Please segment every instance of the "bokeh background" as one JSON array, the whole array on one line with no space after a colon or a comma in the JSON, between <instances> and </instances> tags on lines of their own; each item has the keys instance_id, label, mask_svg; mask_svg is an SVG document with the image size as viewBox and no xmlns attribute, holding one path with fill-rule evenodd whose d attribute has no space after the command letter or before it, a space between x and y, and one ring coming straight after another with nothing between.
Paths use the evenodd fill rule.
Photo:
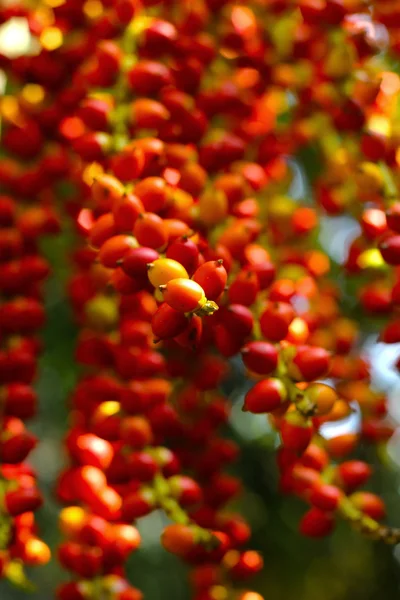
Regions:
<instances>
[{"instance_id":1,"label":"bokeh background","mask_svg":"<svg viewBox=\"0 0 400 600\"><path fill-rule=\"evenodd\" d=\"M254 581L254 588L270 600L395 600L400 598L400 545L393 548L363 538L341 523L333 536L326 540L316 541L302 538L297 531L299 518L305 508L300 501L282 496L278 491L278 477L275 461L276 436L264 417L242 413L241 408L248 385L238 363L234 378L225 385L232 402L232 416L225 434L240 443L242 451L241 458L231 471L244 481L245 492L233 507L243 513L252 526L253 534L252 546L264 555L265 569ZM77 333L64 289L69 270L68 253L73 237L66 220L63 236L43 242L43 250L52 263L53 275L46 287L48 321L42 336L46 350L41 360L37 388L40 398L40 415L31 426L41 442L31 457L40 474L40 485L47 499L39 515L39 523L44 538L54 549L58 541L57 520L58 507L53 496L54 481L65 459L62 441L68 425L68 397L79 375L79 369L74 362L74 350ZM144 592L147 600L185 600L190 597L186 571L178 559L166 553L159 545L159 533L167 521L160 512L140 520L138 525L143 537L143 546L132 558L129 565L130 580ZM382 495L387 504L389 523L400 526L400 438L395 434L386 449L361 447L356 454L374 464L373 490ZM333 262L333 271L344 291L345 311L350 317L358 310L354 292L357 283L346 281L339 273L348 245L358 234L357 224L347 217L323 218L317 243L329 254ZM400 379L392 366L400 349L377 343L378 322L365 317L363 323L365 352L371 357L375 385L389 393L392 419L400 422ZM311 150L303 155L290 158L293 174L290 196L297 201L312 202L312 180L318 172L318 155ZM30 594L31 600L49 600L53 598L55 586L67 577L52 559L51 564L28 573L37 586L37 592ZM0 28L0 47L17 56L30 48L30 40L23 20L16 20L9 26ZM0 600L17 600L25 598L25 594L2 581L0 587ZM359 425L357 415L334 426L342 432L356 429Z\"/></svg>"}]
</instances>

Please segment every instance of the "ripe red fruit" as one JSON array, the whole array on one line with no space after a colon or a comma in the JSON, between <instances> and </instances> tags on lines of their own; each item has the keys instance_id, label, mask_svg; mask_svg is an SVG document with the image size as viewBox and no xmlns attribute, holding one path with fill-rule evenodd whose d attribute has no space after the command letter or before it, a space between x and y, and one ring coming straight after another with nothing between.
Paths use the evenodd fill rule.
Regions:
<instances>
[{"instance_id":1,"label":"ripe red fruit","mask_svg":"<svg viewBox=\"0 0 400 600\"><path fill-rule=\"evenodd\" d=\"M122 502L120 495L116 492L114 488L105 485L95 496L94 495L88 503L93 511L103 519L112 521L120 519Z\"/></svg>"},{"instance_id":2,"label":"ripe red fruit","mask_svg":"<svg viewBox=\"0 0 400 600\"><path fill-rule=\"evenodd\" d=\"M76 440L74 451L80 463L84 465L90 465L102 469L106 469L111 463L114 453L111 444L107 441L91 433L87 433L79 436Z\"/></svg>"},{"instance_id":3,"label":"ripe red fruit","mask_svg":"<svg viewBox=\"0 0 400 600\"><path fill-rule=\"evenodd\" d=\"M256 414L271 412L278 408L286 399L287 393L284 384L279 379L273 378L265 379L257 383L246 395L243 409Z\"/></svg>"},{"instance_id":4,"label":"ripe red fruit","mask_svg":"<svg viewBox=\"0 0 400 600\"><path fill-rule=\"evenodd\" d=\"M98 71L104 79L98 83L103 87L107 87L113 83L118 73L122 57L122 51L117 43L110 40L101 40L96 47L96 54L98 62Z\"/></svg>"},{"instance_id":5,"label":"ripe red fruit","mask_svg":"<svg viewBox=\"0 0 400 600\"><path fill-rule=\"evenodd\" d=\"M95 248L99 248L107 240L113 236L118 233L113 216L108 212L97 219L94 223L90 229L89 236L89 243Z\"/></svg>"},{"instance_id":6,"label":"ripe red fruit","mask_svg":"<svg viewBox=\"0 0 400 600\"><path fill-rule=\"evenodd\" d=\"M276 369L278 362L278 352L275 346L267 342L259 341L254 341L252 342L248 342L241 350L243 362L248 369L253 372L262 375L267 375L271 373Z\"/></svg>"},{"instance_id":7,"label":"ripe red fruit","mask_svg":"<svg viewBox=\"0 0 400 600\"><path fill-rule=\"evenodd\" d=\"M152 248L144 246L137 248L131 248L124 256L121 264L122 268L126 274L133 278L137 278L145 280L147 277L148 264L151 264L159 258L159 253Z\"/></svg>"},{"instance_id":8,"label":"ripe red fruit","mask_svg":"<svg viewBox=\"0 0 400 600\"><path fill-rule=\"evenodd\" d=\"M400 202L396 202L386 210L386 218L388 227L396 233L400 233Z\"/></svg>"},{"instance_id":9,"label":"ripe red fruit","mask_svg":"<svg viewBox=\"0 0 400 600\"><path fill-rule=\"evenodd\" d=\"M276 269L273 263L268 261L261 262L252 263L244 268L249 269L257 275L260 290L264 290L268 288L274 280L276 272Z\"/></svg>"},{"instance_id":10,"label":"ripe red fruit","mask_svg":"<svg viewBox=\"0 0 400 600\"><path fill-rule=\"evenodd\" d=\"M141 180L135 187L135 194L140 200L144 207L145 211L155 213L160 212L166 205L168 198L168 186L166 181L160 177L148 177Z\"/></svg>"},{"instance_id":11,"label":"ripe red fruit","mask_svg":"<svg viewBox=\"0 0 400 600\"><path fill-rule=\"evenodd\" d=\"M258 293L260 289L258 277L254 271L242 269L236 277L229 287L228 294L230 302L235 303L242 304L246 306L251 306L256 301Z\"/></svg>"},{"instance_id":12,"label":"ripe red fruit","mask_svg":"<svg viewBox=\"0 0 400 600\"><path fill-rule=\"evenodd\" d=\"M168 240L167 232L163 220L157 215L154 213L148 212L139 216L134 226L133 232L139 244L145 246L155 249L162 249L166 244Z\"/></svg>"},{"instance_id":13,"label":"ripe red fruit","mask_svg":"<svg viewBox=\"0 0 400 600\"><path fill-rule=\"evenodd\" d=\"M200 343L202 338L203 328L203 320L199 315L193 314L188 317L187 324L183 332L179 334L175 337L175 341L184 348L188 348L193 351L196 351Z\"/></svg>"},{"instance_id":14,"label":"ripe red fruit","mask_svg":"<svg viewBox=\"0 0 400 600\"><path fill-rule=\"evenodd\" d=\"M152 490L143 489L129 494L123 498L122 515L124 520L130 522L147 515L152 511L156 503Z\"/></svg>"},{"instance_id":15,"label":"ripe red fruit","mask_svg":"<svg viewBox=\"0 0 400 600\"><path fill-rule=\"evenodd\" d=\"M311 440L313 432L313 427L306 419L296 412L290 412L284 416L280 426L280 432L283 445L287 448L299 453L304 452Z\"/></svg>"},{"instance_id":16,"label":"ripe red fruit","mask_svg":"<svg viewBox=\"0 0 400 600\"><path fill-rule=\"evenodd\" d=\"M216 300L224 290L227 282L227 273L223 265L222 259L215 261L207 261L197 269L193 275L193 280L199 284L204 290L204 292L208 300Z\"/></svg>"},{"instance_id":17,"label":"ripe red fruit","mask_svg":"<svg viewBox=\"0 0 400 600\"><path fill-rule=\"evenodd\" d=\"M199 260L199 251L198 247L191 239L185 238L179 238L169 245L166 254L167 258L175 260L184 266L190 277L192 275L198 266Z\"/></svg>"},{"instance_id":18,"label":"ripe red fruit","mask_svg":"<svg viewBox=\"0 0 400 600\"><path fill-rule=\"evenodd\" d=\"M300 532L307 537L316 537L314 538L324 537L330 534L334 527L334 519L330 514L317 508L312 508L306 512L302 518L300 524Z\"/></svg>"},{"instance_id":19,"label":"ripe red fruit","mask_svg":"<svg viewBox=\"0 0 400 600\"><path fill-rule=\"evenodd\" d=\"M229 332L230 332L235 340L244 340L249 336L253 329L254 319L253 315L249 308L239 304L232 304L227 307L221 308L217 314L217 321Z\"/></svg>"},{"instance_id":20,"label":"ripe red fruit","mask_svg":"<svg viewBox=\"0 0 400 600\"><path fill-rule=\"evenodd\" d=\"M206 301L204 291L201 286L194 281L189 279L180 278L170 280L165 286L161 286L164 300L172 308L183 313L191 312L199 309L203 307Z\"/></svg>"},{"instance_id":21,"label":"ripe red fruit","mask_svg":"<svg viewBox=\"0 0 400 600\"><path fill-rule=\"evenodd\" d=\"M154 477L158 470L158 465L155 459L149 454L144 451L137 451L131 453L127 458L131 477L136 478L140 481L144 482L151 481Z\"/></svg>"},{"instance_id":22,"label":"ripe red fruit","mask_svg":"<svg viewBox=\"0 0 400 600\"><path fill-rule=\"evenodd\" d=\"M108 134L101 132L88 132L73 141L72 145L75 152L80 156L82 160L89 162L94 161L103 161L111 145L111 138Z\"/></svg>"},{"instance_id":23,"label":"ripe red fruit","mask_svg":"<svg viewBox=\"0 0 400 600\"><path fill-rule=\"evenodd\" d=\"M310 502L316 507L322 510L327 511L333 511L337 509L339 505L340 501L343 496L342 491L338 487L320 482L318 482L313 488L310 497Z\"/></svg>"},{"instance_id":24,"label":"ripe red fruit","mask_svg":"<svg viewBox=\"0 0 400 600\"><path fill-rule=\"evenodd\" d=\"M131 235L120 234L112 237L105 241L100 248L99 259L102 265L109 268L115 268L117 265L131 249L137 247L137 240Z\"/></svg>"},{"instance_id":25,"label":"ripe red fruit","mask_svg":"<svg viewBox=\"0 0 400 600\"><path fill-rule=\"evenodd\" d=\"M400 265L400 235L390 235L392 236L387 236L380 242L378 246L384 260L390 265Z\"/></svg>"},{"instance_id":26,"label":"ripe red fruit","mask_svg":"<svg viewBox=\"0 0 400 600\"><path fill-rule=\"evenodd\" d=\"M11 383L4 387L4 415L11 415L25 420L31 418L35 413L37 398L36 394L31 386L21 383Z\"/></svg>"},{"instance_id":27,"label":"ripe red fruit","mask_svg":"<svg viewBox=\"0 0 400 600\"><path fill-rule=\"evenodd\" d=\"M242 553L235 551L229 551L224 558L224 563L227 567L231 576L235 579L246 579L261 571L264 565L262 557L258 552L252 551L246 551Z\"/></svg>"},{"instance_id":28,"label":"ripe red fruit","mask_svg":"<svg viewBox=\"0 0 400 600\"><path fill-rule=\"evenodd\" d=\"M306 389L306 395L309 400L314 404L316 410L315 413L317 416L329 414L333 408L338 398L337 394L333 388L323 383L316 382L309 385Z\"/></svg>"},{"instance_id":29,"label":"ripe red fruit","mask_svg":"<svg viewBox=\"0 0 400 600\"><path fill-rule=\"evenodd\" d=\"M171 74L169 68L159 62L153 61L141 60L132 67L128 74L128 81L131 88L138 96L150 96L160 91L162 87L171 82Z\"/></svg>"},{"instance_id":30,"label":"ripe red fruit","mask_svg":"<svg viewBox=\"0 0 400 600\"><path fill-rule=\"evenodd\" d=\"M200 487L192 478L181 475L176 475L168 479L168 484L172 494L179 502L183 506L188 506L199 503L202 499L202 491Z\"/></svg>"},{"instance_id":31,"label":"ripe red fruit","mask_svg":"<svg viewBox=\"0 0 400 600\"><path fill-rule=\"evenodd\" d=\"M174 45L178 38L178 32L175 26L171 22L160 19L153 19L150 25L146 29L144 34L143 45L145 51L149 52L158 57L161 54L167 53L173 51Z\"/></svg>"},{"instance_id":32,"label":"ripe red fruit","mask_svg":"<svg viewBox=\"0 0 400 600\"><path fill-rule=\"evenodd\" d=\"M112 210L115 226L118 232L122 232L131 233L135 223L140 214L146 211L140 199L135 195L130 193L124 195L113 203Z\"/></svg>"},{"instance_id":33,"label":"ripe red fruit","mask_svg":"<svg viewBox=\"0 0 400 600\"><path fill-rule=\"evenodd\" d=\"M358 487L364 484L368 480L371 475L372 471L371 467L365 462L357 460L351 460L343 463L338 466L338 470L339 482L342 482L346 489L350 490Z\"/></svg>"},{"instance_id":34,"label":"ripe red fruit","mask_svg":"<svg viewBox=\"0 0 400 600\"><path fill-rule=\"evenodd\" d=\"M166 107L158 101L147 98L139 98L133 102L131 106L131 120L135 127L139 129L157 129L163 125L169 118L170 114ZM152 207L150 210L154 210Z\"/></svg>"},{"instance_id":35,"label":"ripe red fruit","mask_svg":"<svg viewBox=\"0 0 400 600\"><path fill-rule=\"evenodd\" d=\"M290 324L296 315L292 306L285 302L270 302L266 307L260 318L260 325L261 331L265 338L271 341L276 342L283 340L288 334Z\"/></svg>"},{"instance_id":36,"label":"ripe red fruit","mask_svg":"<svg viewBox=\"0 0 400 600\"><path fill-rule=\"evenodd\" d=\"M85 98L82 102L77 112L77 115L89 129L100 131L107 131L109 123L109 118L112 108L111 104L107 101L96 98Z\"/></svg>"},{"instance_id":37,"label":"ripe red fruit","mask_svg":"<svg viewBox=\"0 0 400 600\"><path fill-rule=\"evenodd\" d=\"M301 346L297 348L296 354L292 362L297 368L296 370L290 369L290 373L297 376L296 378L303 381L311 381L322 377L327 374L329 367L330 359L330 355L324 348L308 346Z\"/></svg>"},{"instance_id":38,"label":"ripe red fruit","mask_svg":"<svg viewBox=\"0 0 400 600\"><path fill-rule=\"evenodd\" d=\"M71 582L60 585L57 590L56 595L58 600L85 600L85 596L84 591L80 589L81 586L79 582Z\"/></svg>"},{"instance_id":39,"label":"ripe red fruit","mask_svg":"<svg viewBox=\"0 0 400 600\"><path fill-rule=\"evenodd\" d=\"M120 432L121 440L133 448L141 449L150 444L153 440L153 436L150 424L146 418L139 415L137 416L125 416L121 422L121 428Z\"/></svg>"},{"instance_id":40,"label":"ripe red fruit","mask_svg":"<svg viewBox=\"0 0 400 600\"><path fill-rule=\"evenodd\" d=\"M168 304L165 301L157 310L152 319L151 325L153 333L156 339L161 340L171 339L182 333L188 324L188 320L184 313L173 308Z\"/></svg>"},{"instance_id":41,"label":"ripe red fruit","mask_svg":"<svg viewBox=\"0 0 400 600\"><path fill-rule=\"evenodd\" d=\"M193 530L190 526L178 524L174 524L166 527L163 532L161 538L161 542L166 550L181 557L183 557L189 553L193 548L195 544L195 535Z\"/></svg>"},{"instance_id":42,"label":"ripe red fruit","mask_svg":"<svg viewBox=\"0 0 400 600\"><path fill-rule=\"evenodd\" d=\"M84 466L74 471L73 476L77 495L85 501L89 502L105 487L107 482L106 477L102 471L96 467L90 466Z\"/></svg>"},{"instance_id":43,"label":"ripe red fruit","mask_svg":"<svg viewBox=\"0 0 400 600\"><path fill-rule=\"evenodd\" d=\"M363 513L376 520L381 520L385 517L386 513L386 509L383 500L376 495L372 493L365 491L359 491L352 494L349 498L353 504L355 506L363 512Z\"/></svg>"},{"instance_id":44,"label":"ripe red fruit","mask_svg":"<svg viewBox=\"0 0 400 600\"><path fill-rule=\"evenodd\" d=\"M42 505L43 499L39 491L33 487L27 488L19 488L13 491L6 492L4 499L4 505L8 514L14 517L23 513L34 511Z\"/></svg>"}]
</instances>

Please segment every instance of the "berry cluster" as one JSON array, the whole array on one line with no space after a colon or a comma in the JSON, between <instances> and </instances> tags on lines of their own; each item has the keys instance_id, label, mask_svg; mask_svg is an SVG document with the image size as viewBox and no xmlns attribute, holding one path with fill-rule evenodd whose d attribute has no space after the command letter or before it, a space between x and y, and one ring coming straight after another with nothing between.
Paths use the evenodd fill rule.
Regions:
<instances>
[{"instance_id":1,"label":"berry cluster","mask_svg":"<svg viewBox=\"0 0 400 600\"><path fill-rule=\"evenodd\" d=\"M21 561L28 565L38 565L46 563L50 557L50 550L37 536L33 512L42 504L42 497L37 487L36 474L25 460L37 443L37 438L27 430L24 422L36 414L37 398L33 386L41 344L36 335L45 318L41 286L49 271L48 264L38 251L36 236L42 232L43 224L35 223L35 216L41 217L41 208L17 204L13 195L4 195L0 196L0 286L2 301L0 320L0 334L1 434L0 442L1 538L0 563L2 574L12 579L18 575ZM49 222L45 219L45 231Z\"/></svg>"},{"instance_id":2,"label":"berry cluster","mask_svg":"<svg viewBox=\"0 0 400 600\"><path fill-rule=\"evenodd\" d=\"M391 58L400 52L400 13L396 1L338 0L255 0L249 3L210 0L177 3L170 0L59 0L28 9L18 5L2 10L1 21L23 15L40 50L34 55L0 62L14 87L2 105L3 129L2 146L11 157L0 167L0 182L7 195L0 198L0 225L6 229L0 240L1 336L0 378L4 386L2 454L6 522L5 564L16 556L28 563L46 561L48 549L32 535L32 510L40 503L30 471L20 464L34 443L21 422L34 414L32 383L37 345L31 336L44 320L39 284L49 271L38 250L37 238L58 228L57 211L73 222L77 233L67 291L80 329L75 360L86 369L72 395L70 427L65 442L70 462L56 484L58 499L67 505L60 513L60 526L64 536L57 558L75 578L57 589L60 600L116 599L139 600L142 594L127 581L123 564L141 543L135 520L161 509L172 522L161 534L162 545L191 565L195 600L261 600L261 596L243 588L242 580L262 569L262 556L245 548L250 536L249 526L228 505L240 493L241 483L226 470L238 455L238 446L223 435L231 406L221 390L237 355L251 384L242 410L268 416L282 443L277 455L282 493L298 495L309 506L299 525L304 536L319 537L329 534L340 516L365 534L391 543L400 541L400 530L380 524L386 513L381 498L362 489L372 473L368 464L351 456L360 441L385 442L392 434L385 397L372 386L369 364L362 351L363 320L345 311L350 275L365 313L387 316L380 338L387 343L399 342L400 260L399 155L397 117L400 80L391 67ZM360 233L345 252L344 265L334 264L317 240L321 218L345 213ZM360 431L327 437L326 426L347 418L355 409L361 413ZM311 186L300 201L293 190L300 170ZM308 151L317 164L306 175L299 166Z\"/></svg>"},{"instance_id":3,"label":"berry cluster","mask_svg":"<svg viewBox=\"0 0 400 600\"><path fill-rule=\"evenodd\" d=\"M42 344L37 335L45 320L43 284L50 271L48 261L41 255L40 237L59 232L59 220L51 205L47 178L54 180L58 173L55 168L58 159L39 154L43 141L42 134L33 117L35 101L31 102L28 83L15 97L5 96L1 105L5 129L2 142L3 155L0 170L0 296L1 300L0 323L0 397L1 401L0 470L0 565L1 575L16 583L30 586L22 570L22 565L32 566L45 564L50 558L50 550L38 536L34 513L42 504L42 496L37 486L36 473L28 462L29 455L39 440L25 427L25 422L36 415L37 397L34 387L38 360Z\"/></svg>"}]
</instances>

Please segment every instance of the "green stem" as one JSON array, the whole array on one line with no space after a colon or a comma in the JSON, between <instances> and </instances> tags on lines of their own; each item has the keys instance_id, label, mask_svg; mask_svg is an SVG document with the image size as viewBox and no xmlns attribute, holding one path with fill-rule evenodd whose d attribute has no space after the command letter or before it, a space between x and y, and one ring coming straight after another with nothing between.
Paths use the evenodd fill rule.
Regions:
<instances>
[{"instance_id":1,"label":"green stem","mask_svg":"<svg viewBox=\"0 0 400 600\"><path fill-rule=\"evenodd\" d=\"M345 520L349 521L354 528L372 539L379 540L391 545L400 543L400 528L390 527L379 523L355 507L349 498L346 498L341 501L339 508L339 513Z\"/></svg>"}]
</instances>

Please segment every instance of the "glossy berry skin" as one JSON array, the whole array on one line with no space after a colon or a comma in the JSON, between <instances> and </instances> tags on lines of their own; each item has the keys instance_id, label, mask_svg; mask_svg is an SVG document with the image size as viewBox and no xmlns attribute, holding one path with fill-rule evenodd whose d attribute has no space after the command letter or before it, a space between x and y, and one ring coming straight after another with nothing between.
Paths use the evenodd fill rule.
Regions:
<instances>
[{"instance_id":1,"label":"glossy berry skin","mask_svg":"<svg viewBox=\"0 0 400 600\"><path fill-rule=\"evenodd\" d=\"M160 250L166 245L168 238L163 221L157 214L149 212L138 216L134 226L133 233L140 245L147 246L156 250Z\"/></svg>"},{"instance_id":2,"label":"glossy berry skin","mask_svg":"<svg viewBox=\"0 0 400 600\"><path fill-rule=\"evenodd\" d=\"M137 241L133 236L121 234L112 237L103 243L99 253L99 259L102 265L109 268L115 268L119 261L123 260L124 256L128 253L130 249L137 247Z\"/></svg>"},{"instance_id":3,"label":"glossy berry skin","mask_svg":"<svg viewBox=\"0 0 400 600\"><path fill-rule=\"evenodd\" d=\"M290 413L284 417L280 427L280 431L283 445L287 448L296 452L301 453L305 450L311 441L313 430L311 425L302 417L297 413Z\"/></svg>"},{"instance_id":4,"label":"glossy berry skin","mask_svg":"<svg viewBox=\"0 0 400 600\"><path fill-rule=\"evenodd\" d=\"M242 304L246 306L251 306L256 301L258 293L260 289L259 285L259 281L256 273L249 270L242 270L229 287L228 294L230 302L235 303Z\"/></svg>"},{"instance_id":5,"label":"glossy berry skin","mask_svg":"<svg viewBox=\"0 0 400 600\"><path fill-rule=\"evenodd\" d=\"M246 394L244 406L244 410L247 410L256 414L271 412L279 408L286 399L287 393L284 384L279 379L273 378L265 379L255 384L255 386Z\"/></svg>"},{"instance_id":6,"label":"glossy berry skin","mask_svg":"<svg viewBox=\"0 0 400 600\"><path fill-rule=\"evenodd\" d=\"M162 340L165 339L170 339L177 336L183 332L188 324L188 320L185 315L184 312L178 311L173 308L165 302L166 303L161 304L154 315L151 324L153 333L156 339Z\"/></svg>"},{"instance_id":7,"label":"glossy berry skin","mask_svg":"<svg viewBox=\"0 0 400 600\"><path fill-rule=\"evenodd\" d=\"M339 480L342 482L346 489L352 490L364 484L368 480L371 475L372 471L371 467L365 462L357 460L343 462L338 468L338 472Z\"/></svg>"},{"instance_id":8,"label":"glossy berry skin","mask_svg":"<svg viewBox=\"0 0 400 600\"><path fill-rule=\"evenodd\" d=\"M332 512L330 511L335 511L338 507L343 494L339 488L335 486L327 484L321 483L317 483L314 487L310 495L310 503L314 506L322 510Z\"/></svg>"},{"instance_id":9,"label":"glossy berry skin","mask_svg":"<svg viewBox=\"0 0 400 600\"><path fill-rule=\"evenodd\" d=\"M133 278L145 279L148 275L148 265L153 263L159 259L159 253L154 249L143 246L141 247L130 249L123 257L121 266L125 273L129 276Z\"/></svg>"},{"instance_id":10,"label":"glossy berry skin","mask_svg":"<svg viewBox=\"0 0 400 600\"><path fill-rule=\"evenodd\" d=\"M110 238L118 233L113 216L109 212L101 216L94 222L89 231L89 241L91 245L95 248L100 248L104 242Z\"/></svg>"},{"instance_id":11,"label":"glossy berry skin","mask_svg":"<svg viewBox=\"0 0 400 600\"><path fill-rule=\"evenodd\" d=\"M120 232L132 232L135 223L138 218L145 210L142 202L137 196L131 193L127 194L125 193L122 197L113 203L112 212L116 229Z\"/></svg>"},{"instance_id":12,"label":"glossy berry skin","mask_svg":"<svg viewBox=\"0 0 400 600\"><path fill-rule=\"evenodd\" d=\"M110 207L123 196L125 189L118 179L109 174L102 173L101 175L97 176L92 185L91 192L93 198L97 204L104 205L106 202Z\"/></svg>"},{"instance_id":13,"label":"glossy berry skin","mask_svg":"<svg viewBox=\"0 0 400 600\"><path fill-rule=\"evenodd\" d=\"M349 497L354 506L356 507L371 518L379 521L383 519L386 515L386 510L385 505L382 499L377 495L370 492L364 491L359 491L354 493Z\"/></svg>"},{"instance_id":14,"label":"glossy berry skin","mask_svg":"<svg viewBox=\"0 0 400 600\"><path fill-rule=\"evenodd\" d=\"M327 374L330 362L330 355L324 348L302 346L298 348L295 356L293 360L294 369L290 372L299 380L311 381L322 377Z\"/></svg>"},{"instance_id":15,"label":"glossy berry skin","mask_svg":"<svg viewBox=\"0 0 400 600\"><path fill-rule=\"evenodd\" d=\"M38 442L21 421L35 413L34 379L39 348L35 334L44 321L42 282L49 268L37 261L42 236L59 231L58 192L77 233L68 292L79 332L75 358L84 368L70 399L70 427L65 442L70 460L57 485L59 498L70 506L60 520L65 541L59 548L58 558L75 580L58 589L59 600L84 600L96 596L118 600L143 600L124 578L125 561L141 540L131 521L163 509L172 522L162 534L162 545L195 568L194 600L262 600L260 595L234 583L262 570L261 555L246 548L251 532L246 522L228 509L242 487L238 478L225 472L237 457L239 447L224 436L231 406L223 391L241 355L240 375L250 380L243 410L266 415L281 440L278 457L280 489L311 506L299 524L302 534L318 538L331 533L336 519L352 509L349 525L388 542L400 537L397 531L370 521L384 517L384 506L377 496L357 489L368 481L371 470L366 462L348 459L360 440L383 443L392 433L387 398L371 389L370 367L360 353L362 319L344 319L347 282L362 310L384 318L379 341L399 342L399 273L398 130L393 102L399 81L386 57L399 55L398 16L393 2L346 0L310 0L237 3L226 0L175 3L158 0L106 0L99 2L47 1L43 15L40 5L0 8L0 24L16 16L25 19L38 54L0 61L14 93L4 102L4 160L0 161L0 227L0 389L3 417L0 447L6 545L0 552L0 576L7 576L7 566L39 565L49 560L48 548L37 538L33 512L41 502L33 471L24 461ZM325 249L324 213L348 215L359 234L339 261ZM305 202L294 195L291 183L298 157L311 147L318 155L318 174L301 173L314 192ZM349 417L352 402L359 403L360 432L325 436L324 425ZM62 45L52 51L45 46L54 33ZM291 35L282 53L278 32ZM369 30L383 31L385 46ZM329 377L335 387L317 381Z\"/></svg>"},{"instance_id":16,"label":"glossy berry skin","mask_svg":"<svg viewBox=\"0 0 400 600\"><path fill-rule=\"evenodd\" d=\"M386 236L384 240L379 243L379 249L385 262L389 264L395 266L400 264L400 235L395 235L391 236Z\"/></svg>"},{"instance_id":17,"label":"glossy berry skin","mask_svg":"<svg viewBox=\"0 0 400 600\"><path fill-rule=\"evenodd\" d=\"M159 177L149 177L140 181L135 187L135 194L139 199L147 212L158 213L164 208L168 200L168 187L166 181Z\"/></svg>"},{"instance_id":18,"label":"glossy berry skin","mask_svg":"<svg viewBox=\"0 0 400 600\"><path fill-rule=\"evenodd\" d=\"M197 245L191 239L179 238L168 246L166 253L167 258L175 260L184 266L184 267L190 276L194 273L198 266L199 260L199 251Z\"/></svg>"},{"instance_id":19,"label":"glossy berry skin","mask_svg":"<svg viewBox=\"0 0 400 600\"><path fill-rule=\"evenodd\" d=\"M157 92L170 81L170 73L167 67L155 61L151 61L141 60L131 70L128 75L128 80L132 89L136 94L146 96L151 95Z\"/></svg>"},{"instance_id":20,"label":"glossy berry skin","mask_svg":"<svg viewBox=\"0 0 400 600\"><path fill-rule=\"evenodd\" d=\"M274 345L267 342L257 341L246 343L241 352L243 361L246 367L253 372L262 375L267 375L271 373L276 369L278 362L278 352Z\"/></svg>"},{"instance_id":21,"label":"glossy berry skin","mask_svg":"<svg viewBox=\"0 0 400 600\"><path fill-rule=\"evenodd\" d=\"M231 304L220 309L217 314L217 319L226 330L232 333L235 338L244 341L249 336L252 331L254 323L254 316L249 308L239 304Z\"/></svg>"},{"instance_id":22,"label":"glossy berry skin","mask_svg":"<svg viewBox=\"0 0 400 600\"><path fill-rule=\"evenodd\" d=\"M386 218L388 227L396 233L400 233L400 203L396 201L391 207L386 210Z\"/></svg>"},{"instance_id":23,"label":"glossy berry skin","mask_svg":"<svg viewBox=\"0 0 400 600\"><path fill-rule=\"evenodd\" d=\"M182 278L188 279L188 273L182 264L175 260L167 258L160 258L153 262L148 264L148 278L152 285L157 288L158 286L167 284L170 280Z\"/></svg>"},{"instance_id":24,"label":"glossy berry skin","mask_svg":"<svg viewBox=\"0 0 400 600\"><path fill-rule=\"evenodd\" d=\"M325 384L319 383L311 383L306 389L306 395L315 406L317 415L325 415L330 413L334 406L338 398L336 391L331 387Z\"/></svg>"},{"instance_id":25,"label":"glossy berry skin","mask_svg":"<svg viewBox=\"0 0 400 600\"><path fill-rule=\"evenodd\" d=\"M197 269L193 275L193 280L202 287L208 300L217 300L224 290L227 282L227 273L221 261L207 261Z\"/></svg>"},{"instance_id":26,"label":"glossy berry skin","mask_svg":"<svg viewBox=\"0 0 400 600\"><path fill-rule=\"evenodd\" d=\"M260 326L262 333L266 339L273 342L277 342L282 340L287 336L289 329L291 323L295 317L295 312L293 308L290 304L282 302L276 302L272 303L269 303L263 312L260 318Z\"/></svg>"},{"instance_id":27,"label":"glossy berry skin","mask_svg":"<svg viewBox=\"0 0 400 600\"><path fill-rule=\"evenodd\" d=\"M201 308L205 305L206 299L204 291L199 284L194 281L189 279L178 278L170 280L162 290L163 299L169 306L180 312L185 313L192 312Z\"/></svg>"},{"instance_id":28,"label":"glossy berry skin","mask_svg":"<svg viewBox=\"0 0 400 600\"><path fill-rule=\"evenodd\" d=\"M307 537L317 538L324 537L330 534L334 527L334 521L332 516L328 513L317 508L312 508L302 517L300 524L300 532Z\"/></svg>"},{"instance_id":29,"label":"glossy berry skin","mask_svg":"<svg viewBox=\"0 0 400 600\"><path fill-rule=\"evenodd\" d=\"M195 541L194 534L192 530L189 526L177 524L173 524L166 527L163 532L161 538L161 543L166 550L181 557L185 556L193 548Z\"/></svg>"}]
</instances>

